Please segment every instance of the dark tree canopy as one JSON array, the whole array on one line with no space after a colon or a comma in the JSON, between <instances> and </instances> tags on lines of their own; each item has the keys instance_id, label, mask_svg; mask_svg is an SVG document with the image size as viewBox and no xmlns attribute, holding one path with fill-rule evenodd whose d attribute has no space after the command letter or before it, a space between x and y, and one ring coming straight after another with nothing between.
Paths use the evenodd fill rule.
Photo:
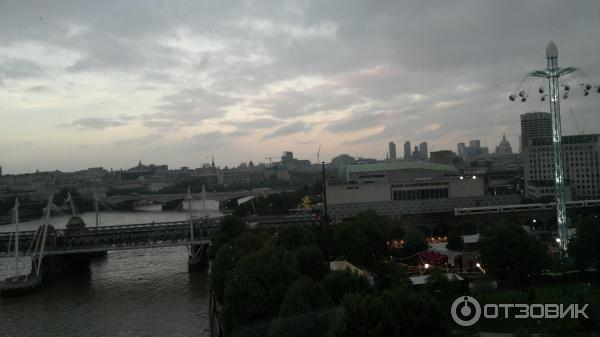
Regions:
<instances>
[{"instance_id":1,"label":"dark tree canopy","mask_svg":"<svg viewBox=\"0 0 600 337\"><path fill-rule=\"evenodd\" d=\"M210 280L211 288L215 293L220 302L223 298L227 278L235 266L242 257L246 256L252 252L260 250L265 239L257 234L249 233L244 233L231 242L223 245L219 249L213 262L210 275Z\"/></svg>"},{"instance_id":2,"label":"dark tree canopy","mask_svg":"<svg viewBox=\"0 0 600 337\"><path fill-rule=\"evenodd\" d=\"M332 337L342 336L346 337L383 336L449 336L449 330L446 315L434 298L425 293L412 291L406 288L383 292L379 295L371 294L348 295L344 300L341 312L335 317L327 336Z\"/></svg>"},{"instance_id":3,"label":"dark tree canopy","mask_svg":"<svg viewBox=\"0 0 600 337\"><path fill-rule=\"evenodd\" d=\"M298 225L296 226L291 226L283 228L278 231L275 241L277 245L281 245L289 250L293 250L299 247L311 245L315 243L315 239L313 235L310 230L304 227Z\"/></svg>"},{"instance_id":4,"label":"dark tree canopy","mask_svg":"<svg viewBox=\"0 0 600 337\"><path fill-rule=\"evenodd\" d=\"M224 217L221 223L219 230L214 233L211 240L211 246L209 247L208 254L209 258L211 259L215 258L217 252L222 245L234 239L240 235L246 229L246 225L244 223L242 219L234 216L229 215Z\"/></svg>"},{"instance_id":5,"label":"dark tree canopy","mask_svg":"<svg viewBox=\"0 0 600 337\"><path fill-rule=\"evenodd\" d=\"M600 244L598 244L598 240L600 237L600 218L593 216L589 216L577 224L577 232L575 237L570 241L568 249L570 255L575 259L575 263L578 268L584 269L590 266L595 266L599 271L600 265Z\"/></svg>"},{"instance_id":6,"label":"dark tree canopy","mask_svg":"<svg viewBox=\"0 0 600 337\"><path fill-rule=\"evenodd\" d=\"M368 261L370 253L367 240L358 226L350 223L340 223L334 228L333 241L334 248L337 256L345 259L354 264L364 266Z\"/></svg>"},{"instance_id":7,"label":"dark tree canopy","mask_svg":"<svg viewBox=\"0 0 600 337\"><path fill-rule=\"evenodd\" d=\"M454 230L449 233L448 237L448 241L446 246L449 250L456 251L462 251L464 243L464 241L462 237L458 231Z\"/></svg>"},{"instance_id":8,"label":"dark tree canopy","mask_svg":"<svg viewBox=\"0 0 600 337\"><path fill-rule=\"evenodd\" d=\"M325 259L320 249L314 245L309 246L305 246L297 248L292 252L296 261L297 268L299 273L315 281L320 281L329 271L328 263Z\"/></svg>"},{"instance_id":9,"label":"dark tree canopy","mask_svg":"<svg viewBox=\"0 0 600 337\"><path fill-rule=\"evenodd\" d=\"M284 296L291 283L299 276L296 270L295 262L292 255L281 246L267 245L260 250L240 259L227 281L225 292L223 309L224 317L224 324L228 333L239 329L244 326L251 326L271 319L277 315Z\"/></svg>"},{"instance_id":10,"label":"dark tree canopy","mask_svg":"<svg viewBox=\"0 0 600 337\"><path fill-rule=\"evenodd\" d=\"M416 228L412 228L406 233L405 237L404 250L409 254L413 254L423 250L427 249L428 245L427 243L425 234L420 229Z\"/></svg>"},{"instance_id":11,"label":"dark tree canopy","mask_svg":"<svg viewBox=\"0 0 600 337\"><path fill-rule=\"evenodd\" d=\"M394 238L391 234L398 235L401 230L392 231L392 226L389 219L379 215L372 211L360 212L356 217L340 223L334 228L333 239L333 243L335 251L338 257L344 258L356 265L368 267L374 262L383 257L388 255L388 249L387 242Z\"/></svg>"},{"instance_id":12,"label":"dark tree canopy","mask_svg":"<svg viewBox=\"0 0 600 337\"><path fill-rule=\"evenodd\" d=\"M323 289L320 284L313 281L307 278L300 278L293 283L288 290L282 303L278 318L274 320L270 332L270 336L278 337L283 336L296 337L310 336L314 337L323 336L328 329L333 311L332 307L333 303Z\"/></svg>"},{"instance_id":13,"label":"dark tree canopy","mask_svg":"<svg viewBox=\"0 0 600 337\"><path fill-rule=\"evenodd\" d=\"M516 286L521 286L527 279L528 275L539 273L539 271L549 265L549 258L545 246L538 240L534 237L528 234L521 226L509 223L510 224L500 224L488 227L480 241L480 252L484 268L495 277L511 282Z\"/></svg>"},{"instance_id":14,"label":"dark tree canopy","mask_svg":"<svg viewBox=\"0 0 600 337\"><path fill-rule=\"evenodd\" d=\"M374 275L376 287L380 290L385 290L397 287L409 286L411 285L410 280L406 271L405 268L397 264L379 261L374 263L370 270Z\"/></svg>"},{"instance_id":15,"label":"dark tree canopy","mask_svg":"<svg viewBox=\"0 0 600 337\"><path fill-rule=\"evenodd\" d=\"M322 285L329 297L337 304L341 303L344 296L348 294L364 293L368 293L372 291L371 287L366 278L348 270L341 271L334 271L328 274L321 282Z\"/></svg>"}]
</instances>

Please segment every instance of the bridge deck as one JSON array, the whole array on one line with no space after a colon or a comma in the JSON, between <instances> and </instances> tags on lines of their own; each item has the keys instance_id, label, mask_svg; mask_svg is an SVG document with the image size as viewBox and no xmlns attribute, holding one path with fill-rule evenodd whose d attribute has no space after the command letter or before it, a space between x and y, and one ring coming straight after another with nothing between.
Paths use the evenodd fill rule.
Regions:
<instances>
[{"instance_id":1,"label":"bridge deck","mask_svg":"<svg viewBox=\"0 0 600 337\"><path fill-rule=\"evenodd\" d=\"M116 250L148 248L204 244L209 242L213 232L218 227L217 220L205 223L194 219L193 223L194 239L191 239L189 221L138 224L69 229L60 229L48 232L44 255L51 255L70 254ZM29 249L36 236L36 231L20 232L20 255L39 255L39 253L31 253ZM11 245L12 233L1 233L0 238L0 257L14 256Z\"/></svg>"}]
</instances>

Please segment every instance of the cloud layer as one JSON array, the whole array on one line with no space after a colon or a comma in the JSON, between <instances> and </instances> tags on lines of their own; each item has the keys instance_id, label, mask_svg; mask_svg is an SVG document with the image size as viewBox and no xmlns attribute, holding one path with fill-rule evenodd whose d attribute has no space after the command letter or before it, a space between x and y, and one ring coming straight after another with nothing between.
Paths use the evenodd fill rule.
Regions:
<instances>
[{"instance_id":1,"label":"cloud layer","mask_svg":"<svg viewBox=\"0 0 600 337\"><path fill-rule=\"evenodd\" d=\"M277 155L286 149L294 151L297 157L311 158L322 143L321 158L326 160L340 153L383 158L389 141L430 142L430 148L455 150L456 143L477 138L493 149L505 132L514 149L518 148L519 114L533 110L547 110L547 104L534 95L541 83L527 79L520 87L533 93L527 104L511 104L506 97L518 88L526 72L545 67L544 52L547 41L554 40L559 47L559 63L580 66L585 72L570 79L574 84L585 80L600 84L600 2L589 0L573 4L558 0L521 2L473 1L423 3L418 1L274 1L270 2L130 1L111 0L98 2L53 1L49 2L5 1L0 4L0 103L3 119L0 128L0 163L6 172L32 171L36 169L76 169L100 165L117 168L132 166L140 157L146 162L166 163L172 166L199 166L211 153L222 166ZM600 95L575 93L564 104L563 111L573 110L576 117L585 121L589 132L600 130ZM569 118L562 118L565 133L577 133L574 121Z\"/></svg>"}]
</instances>

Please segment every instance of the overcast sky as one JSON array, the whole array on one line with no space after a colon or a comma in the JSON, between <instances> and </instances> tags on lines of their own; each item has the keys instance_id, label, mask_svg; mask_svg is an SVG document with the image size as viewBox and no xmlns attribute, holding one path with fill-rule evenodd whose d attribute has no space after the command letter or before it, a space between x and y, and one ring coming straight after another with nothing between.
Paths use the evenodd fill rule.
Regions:
<instances>
[{"instance_id":1,"label":"overcast sky","mask_svg":"<svg viewBox=\"0 0 600 337\"><path fill-rule=\"evenodd\" d=\"M585 132L600 132L600 94L583 97L577 82L600 83L600 1L309 1L16 1L0 0L0 164L6 174L44 170L73 170L96 166L118 169L134 166L140 158L145 163L198 167L214 153L217 164L229 166L252 160L256 163L291 149L296 157L314 160L321 143L321 161L342 153L384 159L390 139L396 143L400 157L404 141L428 141L430 150L456 149L456 143L476 139L494 149L505 132L514 149L518 150L519 114L533 110L549 111L547 102L540 102L536 89L545 83L528 79L521 85L531 96L527 103L511 103L508 99L528 71L545 68L545 44L554 39L559 49L559 64L580 66L584 71L569 79L576 89L562 106L564 134L578 133L570 109Z\"/></svg>"}]
</instances>

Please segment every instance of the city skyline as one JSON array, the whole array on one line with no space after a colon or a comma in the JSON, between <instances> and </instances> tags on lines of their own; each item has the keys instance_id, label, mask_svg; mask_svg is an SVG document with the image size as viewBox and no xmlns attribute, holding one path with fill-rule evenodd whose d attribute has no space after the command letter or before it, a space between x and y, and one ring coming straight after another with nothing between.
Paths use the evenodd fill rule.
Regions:
<instances>
[{"instance_id":1,"label":"city skyline","mask_svg":"<svg viewBox=\"0 0 600 337\"><path fill-rule=\"evenodd\" d=\"M212 153L221 165L236 166L241 162L266 162L265 158L290 150L298 157L316 162L318 145L323 144L320 157L324 162L341 153L383 159L382 149L391 140L400 145L407 139L426 139L430 148L455 150L457 143L480 138L482 147L495 148L504 132L516 151L520 114L532 111L548 111L548 103L532 99L524 104L509 104L508 95L517 87L525 71L544 67L544 47L551 39L557 43L563 64L578 64L596 83L600 79L599 42L595 32L600 29L599 4L591 1L576 7L559 1L551 5L533 2L511 6L489 3L442 4L433 8L415 4L298 4L242 6L162 3L145 7L113 2L74 7L66 3L43 4L9 3L0 4L0 103L3 107L0 128L0 163L4 174L54 170L72 171L97 166L119 169L141 161L167 164L171 167L199 167ZM572 109L591 134L600 123L596 93L587 98L573 96L563 103L563 129L566 135L579 133L568 111ZM548 16L561 14L561 21L548 21Z\"/></svg>"}]
</instances>

